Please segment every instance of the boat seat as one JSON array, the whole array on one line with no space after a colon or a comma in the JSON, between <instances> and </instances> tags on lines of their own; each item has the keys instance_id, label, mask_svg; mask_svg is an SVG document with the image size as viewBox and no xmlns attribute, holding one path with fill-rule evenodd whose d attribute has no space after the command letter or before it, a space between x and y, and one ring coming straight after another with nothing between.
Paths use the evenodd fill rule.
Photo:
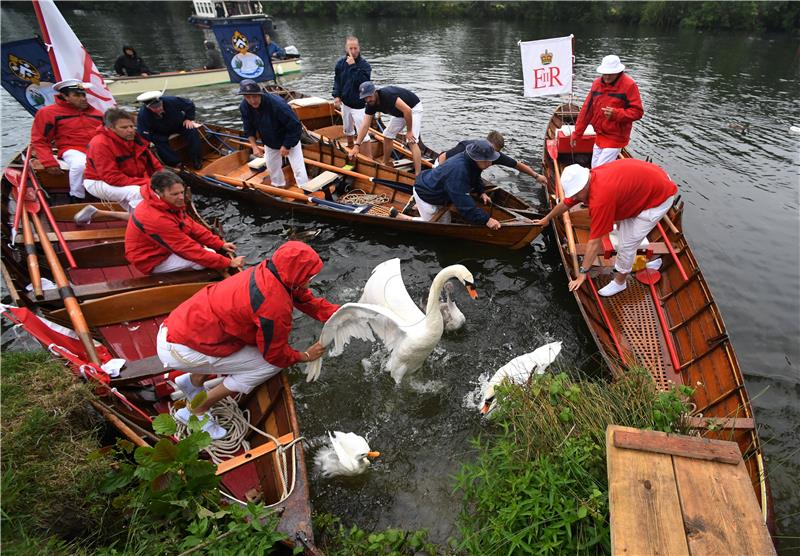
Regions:
<instances>
[{"instance_id":1,"label":"boat seat","mask_svg":"<svg viewBox=\"0 0 800 556\"><path fill-rule=\"evenodd\" d=\"M393 161L393 166L396 168L406 167L414 165L413 164L413 160L409 159L399 159L401 160L397 160Z\"/></svg>"},{"instance_id":2,"label":"boat seat","mask_svg":"<svg viewBox=\"0 0 800 556\"><path fill-rule=\"evenodd\" d=\"M299 98L289 101L289 104L293 106L304 107L321 105L322 104L329 104L329 101L326 99L318 97L308 97L304 98Z\"/></svg>"},{"instance_id":3,"label":"boat seat","mask_svg":"<svg viewBox=\"0 0 800 556\"><path fill-rule=\"evenodd\" d=\"M664 242L650 242L646 247L640 246L639 251L644 250L651 251L655 255L666 255L670 254L669 250ZM579 256L585 254L586 248L586 244L576 244L576 252ZM675 247L676 254L681 252L681 248Z\"/></svg>"},{"instance_id":4,"label":"boat seat","mask_svg":"<svg viewBox=\"0 0 800 556\"><path fill-rule=\"evenodd\" d=\"M137 381L147 377L167 373L159 357L156 355L140 359L126 362L119 375L111 380L111 385L121 385L133 381Z\"/></svg>"},{"instance_id":5,"label":"boat seat","mask_svg":"<svg viewBox=\"0 0 800 556\"><path fill-rule=\"evenodd\" d=\"M325 187L334 181L339 178L339 174L329 171L324 171L314 178L299 187L306 192L311 193L318 191Z\"/></svg>"}]
</instances>

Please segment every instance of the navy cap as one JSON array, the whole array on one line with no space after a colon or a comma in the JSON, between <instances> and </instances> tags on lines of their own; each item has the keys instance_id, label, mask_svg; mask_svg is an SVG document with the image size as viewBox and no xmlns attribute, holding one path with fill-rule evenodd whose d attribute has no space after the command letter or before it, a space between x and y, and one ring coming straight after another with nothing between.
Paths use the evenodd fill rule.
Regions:
<instances>
[{"instance_id":1,"label":"navy cap","mask_svg":"<svg viewBox=\"0 0 800 556\"><path fill-rule=\"evenodd\" d=\"M373 82L369 81L365 81L360 85L359 90L359 98L364 99L370 96L376 92L376 88Z\"/></svg>"},{"instance_id":2,"label":"navy cap","mask_svg":"<svg viewBox=\"0 0 800 556\"><path fill-rule=\"evenodd\" d=\"M466 153L473 161L495 161L500 155L489 141L482 139L474 142L467 146Z\"/></svg>"},{"instance_id":3,"label":"navy cap","mask_svg":"<svg viewBox=\"0 0 800 556\"><path fill-rule=\"evenodd\" d=\"M236 94L242 95L251 94L263 94L264 92L261 88L259 84L253 80L249 79L245 79L240 82L240 86L238 91Z\"/></svg>"}]
</instances>

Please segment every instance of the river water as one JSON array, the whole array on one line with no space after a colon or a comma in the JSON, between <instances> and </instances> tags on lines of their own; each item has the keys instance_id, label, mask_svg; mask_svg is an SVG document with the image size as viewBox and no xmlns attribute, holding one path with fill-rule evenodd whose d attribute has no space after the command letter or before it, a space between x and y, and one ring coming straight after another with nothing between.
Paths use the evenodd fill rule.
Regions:
<instances>
[{"instance_id":1,"label":"river water","mask_svg":"<svg viewBox=\"0 0 800 556\"><path fill-rule=\"evenodd\" d=\"M357 34L378 84L399 84L414 90L424 102L423 138L433 149L446 149L462 138L482 136L492 128L505 133L507 153L539 167L544 128L559 99L523 97L518 41L576 34L576 93L582 101L603 54L618 53L639 85L646 117L635 124L630 147L636 157L650 156L673 176L686 203L684 229L723 315L744 372L765 449L781 535L785 535L782 552L800 551L800 409L800 302L798 166L799 135L790 134L789 125L800 125L798 47L792 37L616 27L597 28L529 22L456 19L331 20L308 18L278 18L276 40L283 45L295 44L305 58L303 75L285 80L287 86L323 97L330 96L333 67L347 34ZM298 410L304 433L316 447L328 430L354 431L367 436L372 447L383 452L368 474L349 480L313 478L312 491L316 510L335 512L364 527L428 528L439 542L453 534L458 505L451 479L461 461L470 457L469 439L484 430L473 401L481 380L514 356L556 339L565 342L558 365L599 374L597 351L567 287L559 257L540 240L520 252L507 252L437 239L407 238L373 229L355 229L256 209L241 203L200 198L198 204L207 216L221 216L228 234L253 264L269 253L293 231L320 230L311 243L327 263L314 287L336 302L355 301L372 268L383 260L400 256L406 285L415 300L426 296L432 276L445 265L462 262L475 274L480 297L474 303L460 291L455 298L468 318L466 329L445 337L421 371L400 387L379 370L380 355L358 341L340 357L325 359L321 381L307 385L298 371L293 372ZM136 11L81 2L81 8L64 13L102 71L111 68L122 44L133 44L150 66L164 71L202 66L204 33L185 22L189 3L140 3ZM201 120L240 126L232 84L180 93L195 100ZM1 93L3 163L27 143L31 120L5 92ZM2 41L27 37L36 27L29 6L3 4ZM495 167L487 176L540 206L544 198L531 179ZM307 346L319 331L319 324L301 317L291 339L296 346ZM750 126L745 135L730 127L731 123Z\"/></svg>"}]
</instances>

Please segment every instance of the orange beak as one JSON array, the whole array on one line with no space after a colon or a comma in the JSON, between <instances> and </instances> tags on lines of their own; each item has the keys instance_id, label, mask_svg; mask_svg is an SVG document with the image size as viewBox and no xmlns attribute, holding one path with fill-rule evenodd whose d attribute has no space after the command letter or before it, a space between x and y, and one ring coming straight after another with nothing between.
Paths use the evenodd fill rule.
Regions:
<instances>
[{"instance_id":1,"label":"orange beak","mask_svg":"<svg viewBox=\"0 0 800 556\"><path fill-rule=\"evenodd\" d=\"M480 413L483 415L487 414L490 408L490 406L487 402L480 410Z\"/></svg>"},{"instance_id":2,"label":"orange beak","mask_svg":"<svg viewBox=\"0 0 800 556\"><path fill-rule=\"evenodd\" d=\"M371 451L367 453L367 457L372 458L376 458L380 456L381 455L379 451Z\"/></svg>"},{"instance_id":3,"label":"orange beak","mask_svg":"<svg viewBox=\"0 0 800 556\"><path fill-rule=\"evenodd\" d=\"M474 285L469 283L465 286L469 294L472 299L477 299L478 295L477 291Z\"/></svg>"}]
</instances>

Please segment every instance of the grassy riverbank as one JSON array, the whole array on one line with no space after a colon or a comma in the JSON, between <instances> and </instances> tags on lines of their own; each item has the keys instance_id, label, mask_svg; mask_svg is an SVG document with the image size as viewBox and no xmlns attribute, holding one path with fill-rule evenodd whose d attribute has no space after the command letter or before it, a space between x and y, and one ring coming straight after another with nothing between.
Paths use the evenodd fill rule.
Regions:
<instances>
[{"instance_id":1,"label":"grassy riverbank","mask_svg":"<svg viewBox=\"0 0 800 556\"><path fill-rule=\"evenodd\" d=\"M87 385L74 381L69 373L44 352L2 354L2 552L15 555L54 554L177 554L202 546L201 554L267 553L279 537L267 511L260 506L242 508L220 504L213 465L197 457L210 438L197 430L175 447L165 439L152 448L136 448L126 439L101 452L106 426L88 405L93 396ZM539 376L529 387L499 387L498 407L483 435L474 441L478 454L474 462L464 463L455 482L464 499L459 524L461 538L442 548L430 544L424 531L365 531L333 515L315 515L318 542L329 556L400 554L555 554L559 553L604 554L610 547L605 459L605 427L609 423L669 431L676 430L685 407L678 392L656 395L646 373L632 373L628 378L611 384L600 381L574 380L564 374ZM175 423L167 415L156 421L159 434L170 435ZM254 516L266 519L266 526L254 526Z\"/></svg>"}]
</instances>

